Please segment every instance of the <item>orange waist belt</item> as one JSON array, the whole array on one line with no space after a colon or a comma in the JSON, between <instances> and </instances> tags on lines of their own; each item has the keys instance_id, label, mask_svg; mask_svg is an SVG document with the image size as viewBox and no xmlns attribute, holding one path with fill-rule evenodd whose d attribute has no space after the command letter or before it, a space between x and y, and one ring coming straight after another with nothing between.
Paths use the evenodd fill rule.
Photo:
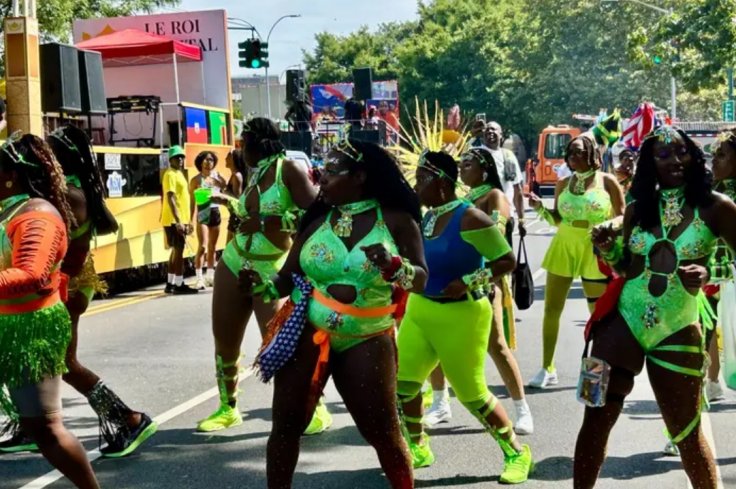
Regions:
<instances>
[{"instance_id":1,"label":"orange waist belt","mask_svg":"<svg viewBox=\"0 0 736 489\"><path fill-rule=\"evenodd\" d=\"M367 339L385 334L393 334L394 328L387 328L387 329L365 335L351 335L319 329L313 334L313 343L320 348L318 361L312 379L312 388L321 389L322 379L327 369L327 365L329 360L330 346L330 337L333 336L350 339ZM337 313L362 318L376 318L393 314L397 308L397 304L391 304L387 306L362 308L340 302L334 299L328 297L315 288L312 293L312 296L316 301ZM312 394L319 396L321 392L316 392Z\"/></svg>"},{"instance_id":2,"label":"orange waist belt","mask_svg":"<svg viewBox=\"0 0 736 489\"><path fill-rule=\"evenodd\" d=\"M32 312L52 306L61 301L61 297L59 291L53 293L46 296L32 299L27 301L17 300L0 301L0 315L17 314Z\"/></svg>"}]
</instances>

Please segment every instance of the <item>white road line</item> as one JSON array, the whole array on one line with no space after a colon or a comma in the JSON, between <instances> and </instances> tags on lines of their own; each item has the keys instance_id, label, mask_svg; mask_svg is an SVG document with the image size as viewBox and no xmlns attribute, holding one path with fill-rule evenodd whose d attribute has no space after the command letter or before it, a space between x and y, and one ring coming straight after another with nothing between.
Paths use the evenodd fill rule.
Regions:
<instances>
[{"instance_id":1,"label":"white road line","mask_svg":"<svg viewBox=\"0 0 736 489\"><path fill-rule=\"evenodd\" d=\"M160 426L178 416L206 401L218 395L218 388L215 387L206 391L183 403L178 405L155 417L154 420ZM41 489L46 487L64 477L58 470L52 470L46 474L24 485L19 489ZM91 463L101 457L100 449L95 449L87 452L88 457ZM253 375L254 372L250 367L242 372L240 382Z\"/></svg>"}]
</instances>

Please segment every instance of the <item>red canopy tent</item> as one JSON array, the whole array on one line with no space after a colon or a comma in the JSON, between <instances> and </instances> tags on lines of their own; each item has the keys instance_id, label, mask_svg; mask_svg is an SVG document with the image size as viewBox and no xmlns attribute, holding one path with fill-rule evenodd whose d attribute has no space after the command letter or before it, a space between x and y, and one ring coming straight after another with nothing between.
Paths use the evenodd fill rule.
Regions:
<instances>
[{"instance_id":1,"label":"red canopy tent","mask_svg":"<svg viewBox=\"0 0 736 489\"><path fill-rule=\"evenodd\" d=\"M135 29L127 29L96 37L79 43L75 46L80 49L101 52L104 67L117 67L134 66L150 64L173 64L177 103L179 103L179 84L177 62L202 62L202 50L197 46L174 40Z\"/></svg>"}]
</instances>

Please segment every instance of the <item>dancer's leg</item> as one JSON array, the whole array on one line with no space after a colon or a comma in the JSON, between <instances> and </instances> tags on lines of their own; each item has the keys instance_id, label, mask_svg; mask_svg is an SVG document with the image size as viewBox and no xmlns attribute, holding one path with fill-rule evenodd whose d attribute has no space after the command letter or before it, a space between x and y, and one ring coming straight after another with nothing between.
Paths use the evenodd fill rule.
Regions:
<instances>
[{"instance_id":1,"label":"dancer's leg","mask_svg":"<svg viewBox=\"0 0 736 489\"><path fill-rule=\"evenodd\" d=\"M623 402L634 386L634 377L643 369L644 353L621 316L617 313L596 325L593 331L594 337L591 356L610 362L612 366L605 406L597 408L586 407L583 423L579 432L575 448L574 467L574 489L592 489L595 485L601 468L604 462L609 435L623 408Z\"/></svg>"},{"instance_id":2,"label":"dancer's leg","mask_svg":"<svg viewBox=\"0 0 736 489\"><path fill-rule=\"evenodd\" d=\"M647 367L650 381L667 428L679 448L684 468L693 486L698 488L707 489L717 487L717 474L713 455L703 433L699 422L702 405L702 378L673 371L648 360ZM701 354L675 352L654 352L654 358L696 371L702 369L704 358ZM690 326L668 338L663 344L701 346L701 334L698 326Z\"/></svg>"},{"instance_id":3,"label":"dancer's leg","mask_svg":"<svg viewBox=\"0 0 736 489\"><path fill-rule=\"evenodd\" d=\"M582 278L582 288L587 301L589 311L592 314L595 309L595 305L598 299L602 296L606 289L609 281L608 279L594 280Z\"/></svg>"},{"instance_id":4,"label":"dancer's leg","mask_svg":"<svg viewBox=\"0 0 736 489\"><path fill-rule=\"evenodd\" d=\"M411 461L406 443L402 437L397 404L396 349L392 338L388 335L381 335L367 340L352 348L334 356L332 365L334 382L355 422L361 434L376 451L381 465L393 489L410 489L414 487Z\"/></svg>"},{"instance_id":5,"label":"dancer's leg","mask_svg":"<svg viewBox=\"0 0 736 489\"><path fill-rule=\"evenodd\" d=\"M267 446L267 476L269 489L291 489L293 476L299 456L300 440L315 407L317 399L312 393L312 378L319 355L319 349L311 340L315 331L311 326L307 326L301 336L294 357L276 373L274 380L274 390L272 408L273 425Z\"/></svg>"},{"instance_id":6,"label":"dancer's leg","mask_svg":"<svg viewBox=\"0 0 736 489\"><path fill-rule=\"evenodd\" d=\"M554 369L554 355L558 338L560 324L560 320L568 295L572 282L572 277L562 277L548 272L545 289L545 296L543 326L543 360L542 367L550 371Z\"/></svg>"},{"instance_id":7,"label":"dancer's leg","mask_svg":"<svg viewBox=\"0 0 736 489\"><path fill-rule=\"evenodd\" d=\"M522 377L517 363L513 354L507 344L503 330L503 300L500 288L496 287L496 293L492 303L493 307L493 316L488 351L509 393L513 400L522 400L525 396Z\"/></svg>"}]
</instances>

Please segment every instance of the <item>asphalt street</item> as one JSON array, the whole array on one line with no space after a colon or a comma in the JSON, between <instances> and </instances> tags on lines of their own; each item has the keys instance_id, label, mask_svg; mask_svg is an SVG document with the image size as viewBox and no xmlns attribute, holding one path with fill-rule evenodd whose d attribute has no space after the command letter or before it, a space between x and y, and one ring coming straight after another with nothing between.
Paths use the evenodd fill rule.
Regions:
<instances>
[{"instance_id":1,"label":"asphalt street","mask_svg":"<svg viewBox=\"0 0 736 489\"><path fill-rule=\"evenodd\" d=\"M241 382L240 406L245 422L239 427L212 434L195 433L194 425L217 407L210 316L211 290L193 297L164 296L147 292L130 294L96 302L80 326L80 359L101 376L132 408L144 410L159 420L160 431L132 456L122 460L97 459L97 419L82 397L66 385L63 391L66 424L82 439L104 488L265 488L265 448L270 428L272 388L249 376ZM583 407L574 396L583 344L582 331L588 313L579 283L575 283L564 313L556 361L561 384L549 390L526 390L535 421L536 433L522 438L531 445L537 466L526 488L571 488L572 458L576 436L582 419ZM689 487L679 459L661 455L665 439L658 409L644 372L639 378L611 437L607 460L597 487L643 489ZM326 433L303 439L294 488L388 488L372 449L362 440L331 383L326 392L327 403L335 423ZM437 460L432 467L416 471L416 487L496 488L502 464L501 450L454 398L452 421L432 431L432 444ZM714 404L703 423L714 445L724 487L736 488L736 391L727 391L727 400ZM0 489L72 487L37 454L0 455ZM516 353L524 378L528 380L541 365L541 326L543 310L544 274L538 271L536 277L536 301L532 308L518 313L519 348ZM545 224L531 224L528 245L532 270L537 271L553 231ZM253 321L246 332L244 365L251 363L261 338ZM487 363L488 383L506 406L512 407L490 358Z\"/></svg>"}]
</instances>

